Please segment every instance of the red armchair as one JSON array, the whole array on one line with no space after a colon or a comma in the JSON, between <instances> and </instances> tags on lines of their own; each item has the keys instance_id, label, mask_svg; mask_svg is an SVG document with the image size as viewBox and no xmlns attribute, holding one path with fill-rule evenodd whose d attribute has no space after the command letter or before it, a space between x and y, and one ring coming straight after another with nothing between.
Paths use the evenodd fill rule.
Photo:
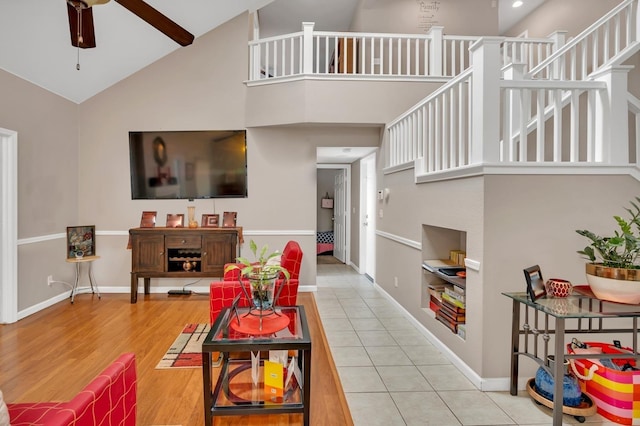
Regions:
<instances>
[{"instance_id":1,"label":"red armchair","mask_svg":"<svg viewBox=\"0 0 640 426\"><path fill-rule=\"evenodd\" d=\"M296 241L289 241L282 252L280 264L289 271L290 277L289 281L282 279L277 279L276 284L275 293L281 292L275 304L281 306L291 306L296 305L299 282L299 276L303 253L299 245ZM238 294L242 294L237 306L244 307L248 307L250 302L246 297L240 286L239 277L240 271L237 269L232 269L224 274L223 281L213 282L210 285L210 322L212 325L223 308L230 306L234 299ZM251 294L248 282L244 280L243 284L247 287L247 293ZM284 286L280 292L281 285L285 285Z\"/></svg>"},{"instance_id":2,"label":"red armchair","mask_svg":"<svg viewBox=\"0 0 640 426\"><path fill-rule=\"evenodd\" d=\"M125 353L118 358L71 400L66 402L53 402L19 403L7 404L12 426L68 426L103 425L136 426L136 391L137 379L135 361L135 355L131 353Z\"/></svg>"}]
</instances>

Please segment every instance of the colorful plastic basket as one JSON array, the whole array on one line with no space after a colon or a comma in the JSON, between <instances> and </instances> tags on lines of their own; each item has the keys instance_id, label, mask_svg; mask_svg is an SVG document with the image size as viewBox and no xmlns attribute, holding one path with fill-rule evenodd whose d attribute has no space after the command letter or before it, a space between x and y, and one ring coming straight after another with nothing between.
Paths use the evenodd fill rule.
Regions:
<instances>
[{"instance_id":1,"label":"colorful plastic basket","mask_svg":"<svg viewBox=\"0 0 640 426\"><path fill-rule=\"evenodd\" d=\"M622 371L599 364L591 380L580 380L583 392L588 394L597 406L598 414L616 423L624 425L640 425L640 370L634 370ZM589 348L599 349L604 353L618 353L633 352L628 348L619 349L609 343L585 342ZM596 359L579 358L574 360L576 371L582 375L587 376ZM634 366L636 361L632 358L627 359L615 359L615 364L620 365L628 362ZM576 353L569 343L568 348L569 353Z\"/></svg>"}]
</instances>

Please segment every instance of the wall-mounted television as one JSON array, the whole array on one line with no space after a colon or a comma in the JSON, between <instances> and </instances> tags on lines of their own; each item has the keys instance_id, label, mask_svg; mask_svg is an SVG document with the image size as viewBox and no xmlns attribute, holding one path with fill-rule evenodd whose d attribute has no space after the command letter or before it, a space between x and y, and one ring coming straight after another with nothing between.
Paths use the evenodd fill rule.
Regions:
<instances>
[{"instance_id":1,"label":"wall-mounted television","mask_svg":"<svg viewBox=\"0 0 640 426\"><path fill-rule=\"evenodd\" d=\"M214 198L246 198L248 193L247 185L246 130L209 130L205 131L129 131L131 186L132 199L191 199Z\"/></svg>"}]
</instances>

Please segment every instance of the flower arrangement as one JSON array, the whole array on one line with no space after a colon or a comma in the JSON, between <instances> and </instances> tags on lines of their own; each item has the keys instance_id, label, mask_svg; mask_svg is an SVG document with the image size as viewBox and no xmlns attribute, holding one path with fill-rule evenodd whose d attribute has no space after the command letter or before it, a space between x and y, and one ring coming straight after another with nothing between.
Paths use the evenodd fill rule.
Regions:
<instances>
[{"instance_id":1,"label":"flower arrangement","mask_svg":"<svg viewBox=\"0 0 640 426\"><path fill-rule=\"evenodd\" d=\"M255 260L252 261L244 257L237 257L237 263L233 264L227 265L224 272L226 273L232 270L239 270L241 278L245 278L249 280L251 287L254 307L261 309L270 309L273 305L274 299L274 292L275 280L282 275L287 282L290 277L289 271L277 262L273 261L282 254L278 251L267 254L269 249L267 245L263 246L258 253L258 248L255 242L251 240L249 246Z\"/></svg>"}]
</instances>

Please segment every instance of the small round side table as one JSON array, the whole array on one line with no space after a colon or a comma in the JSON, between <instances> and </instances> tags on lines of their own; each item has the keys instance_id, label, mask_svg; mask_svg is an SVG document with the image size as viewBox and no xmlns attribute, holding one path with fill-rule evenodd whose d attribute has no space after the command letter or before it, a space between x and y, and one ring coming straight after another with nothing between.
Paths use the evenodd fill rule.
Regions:
<instances>
[{"instance_id":1,"label":"small round side table","mask_svg":"<svg viewBox=\"0 0 640 426\"><path fill-rule=\"evenodd\" d=\"M67 258L66 262L75 264L75 278L70 297L70 300L73 305L76 294L84 293L90 291L93 293L97 294L99 299L101 298L100 292L93 276L92 265L94 260L100 259L100 256L86 256L79 258ZM80 275L80 267L82 263L88 263L87 275L89 279L90 287L78 287Z\"/></svg>"}]
</instances>

